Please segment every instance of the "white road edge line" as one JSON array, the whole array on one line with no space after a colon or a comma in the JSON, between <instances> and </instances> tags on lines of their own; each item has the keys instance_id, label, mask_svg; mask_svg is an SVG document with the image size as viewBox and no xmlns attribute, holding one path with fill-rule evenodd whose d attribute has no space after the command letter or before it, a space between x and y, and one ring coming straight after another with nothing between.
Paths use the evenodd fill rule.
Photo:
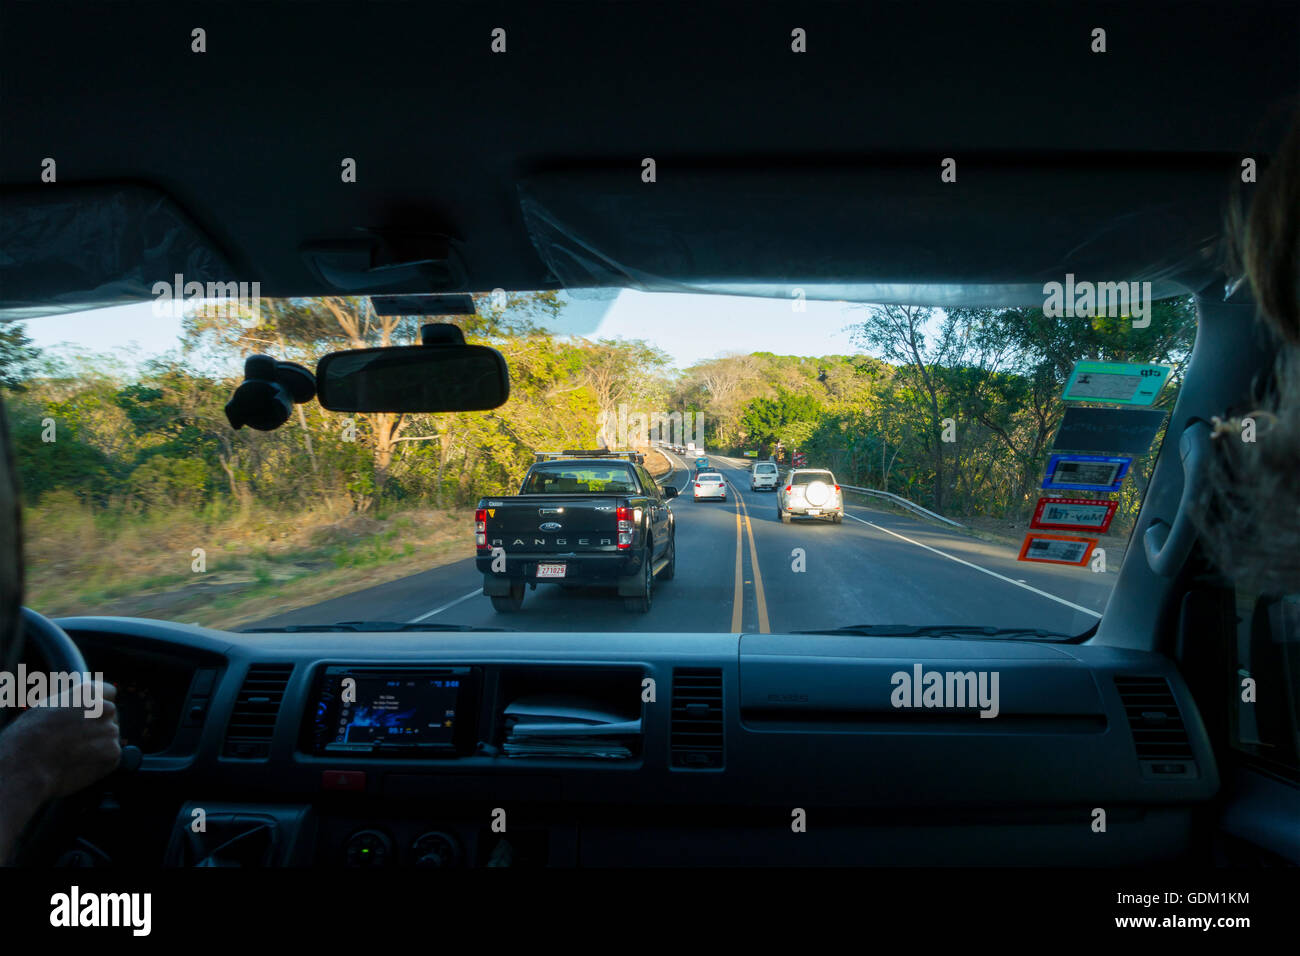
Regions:
<instances>
[{"instance_id":1,"label":"white road edge line","mask_svg":"<svg viewBox=\"0 0 1300 956\"><path fill-rule=\"evenodd\" d=\"M452 607L482 594L482 588L480 587L463 596L452 601L409 621L408 623L419 623Z\"/></svg>"},{"instance_id":2,"label":"white road edge line","mask_svg":"<svg viewBox=\"0 0 1300 956\"><path fill-rule=\"evenodd\" d=\"M1026 584L1021 583L1015 580L907 537L846 512L845 516L919 547L996 578L1000 580L1062 604L1100 619L1102 614Z\"/></svg>"}]
</instances>

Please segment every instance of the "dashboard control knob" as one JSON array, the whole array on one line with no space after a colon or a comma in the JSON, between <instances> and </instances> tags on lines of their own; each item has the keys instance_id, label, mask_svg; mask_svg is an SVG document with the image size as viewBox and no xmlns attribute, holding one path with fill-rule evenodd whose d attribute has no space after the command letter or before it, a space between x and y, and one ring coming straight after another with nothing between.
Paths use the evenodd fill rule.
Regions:
<instances>
[{"instance_id":1,"label":"dashboard control knob","mask_svg":"<svg viewBox=\"0 0 1300 956\"><path fill-rule=\"evenodd\" d=\"M417 838L413 846L416 868L433 868L452 867L458 864L460 856L457 844L453 837L441 831L429 831Z\"/></svg>"},{"instance_id":2,"label":"dashboard control knob","mask_svg":"<svg viewBox=\"0 0 1300 956\"><path fill-rule=\"evenodd\" d=\"M345 845L345 862L348 867L361 868L374 868L386 866L392 861L393 855L392 841L386 834L377 830L363 830L355 833L350 837Z\"/></svg>"},{"instance_id":3,"label":"dashboard control knob","mask_svg":"<svg viewBox=\"0 0 1300 956\"><path fill-rule=\"evenodd\" d=\"M120 747L120 756L119 769L128 772L133 772L139 769L142 763L143 755L141 748L133 745L128 745Z\"/></svg>"}]
</instances>

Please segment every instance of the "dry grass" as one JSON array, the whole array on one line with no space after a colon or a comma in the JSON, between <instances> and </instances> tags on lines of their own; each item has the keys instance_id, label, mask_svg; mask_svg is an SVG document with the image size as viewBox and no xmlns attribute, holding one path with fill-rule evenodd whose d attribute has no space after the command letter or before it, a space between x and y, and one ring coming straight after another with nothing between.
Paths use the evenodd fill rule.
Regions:
<instances>
[{"instance_id":1,"label":"dry grass","mask_svg":"<svg viewBox=\"0 0 1300 956\"><path fill-rule=\"evenodd\" d=\"M49 616L99 614L161 618L231 628L474 556L469 512L411 508L373 516L349 513L346 504L325 502L318 509L286 513L256 505L247 511L212 506L137 513L90 508L70 493L51 493L25 512L26 603ZM645 465L656 477L671 471L670 462L656 451L649 451ZM194 571L195 548L203 549L206 570Z\"/></svg>"},{"instance_id":2,"label":"dry grass","mask_svg":"<svg viewBox=\"0 0 1300 956\"><path fill-rule=\"evenodd\" d=\"M26 602L47 615L96 614L154 617L230 627L473 556L469 518L463 513L417 508L376 516L342 514L326 506L317 510L284 514L257 507L247 512L180 508L160 513L127 515L97 512L73 498L51 495L25 514ZM204 571L195 571L195 548L203 549Z\"/></svg>"},{"instance_id":3,"label":"dry grass","mask_svg":"<svg viewBox=\"0 0 1300 956\"><path fill-rule=\"evenodd\" d=\"M672 465L664 455L657 450L651 449L646 452L645 465L650 474L657 479L664 475L672 471Z\"/></svg>"}]
</instances>

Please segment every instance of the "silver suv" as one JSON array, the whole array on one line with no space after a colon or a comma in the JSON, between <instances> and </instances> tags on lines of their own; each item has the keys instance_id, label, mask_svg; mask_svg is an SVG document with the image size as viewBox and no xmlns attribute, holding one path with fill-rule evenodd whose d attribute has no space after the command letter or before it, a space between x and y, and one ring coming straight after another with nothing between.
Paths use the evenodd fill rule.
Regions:
<instances>
[{"instance_id":1,"label":"silver suv","mask_svg":"<svg viewBox=\"0 0 1300 956\"><path fill-rule=\"evenodd\" d=\"M751 468L751 490L755 491L765 489L774 490L778 487L779 475L777 466L774 462L766 461L760 461L753 464Z\"/></svg>"},{"instance_id":2,"label":"silver suv","mask_svg":"<svg viewBox=\"0 0 1300 956\"><path fill-rule=\"evenodd\" d=\"M841 524L844 512L841 489L831 472L823 469L802 468L789 471L784 484L778 487L777 513L779 519L787 524L793 516L828 518L835 524Z\"/></svg>"}]
</instances>

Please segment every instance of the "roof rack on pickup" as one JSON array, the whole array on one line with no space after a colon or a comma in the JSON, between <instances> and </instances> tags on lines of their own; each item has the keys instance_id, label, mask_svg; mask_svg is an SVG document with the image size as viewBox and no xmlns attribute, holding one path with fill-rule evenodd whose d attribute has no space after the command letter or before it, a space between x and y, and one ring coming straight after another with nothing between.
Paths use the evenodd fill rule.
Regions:
<instances>
[{"instance_id":1,"label":"roof rack on pickup","mask_svg":"<svg viewBox=\"0 0 1300 956\"><path fill-rule=\"evenodd\" d=\"M559 452L535 452L535 460L539 462L544 461L572 458L615 458L626 459L638 464L644 464L645 457L643 453L635 451L621 451L605 449L582 450L567 450Z\"/></svg>"}]
</instances>

